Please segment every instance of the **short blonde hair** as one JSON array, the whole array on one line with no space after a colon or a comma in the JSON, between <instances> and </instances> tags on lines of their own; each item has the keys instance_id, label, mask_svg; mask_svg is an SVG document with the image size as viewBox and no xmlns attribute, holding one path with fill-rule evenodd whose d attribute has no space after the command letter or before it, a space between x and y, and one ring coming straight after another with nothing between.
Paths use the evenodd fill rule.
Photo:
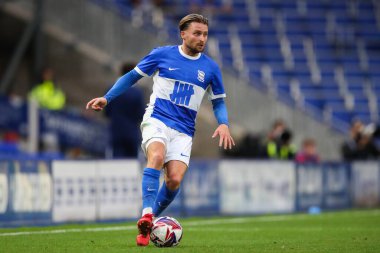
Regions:
<instances>
[{"instance_id":1,"label":"short blonde hair","mask_svg":"<svg viewBox=\"0 0 380 253\"><path fill-rule=\"evenodd\" d=\"M179 30L182 31L186 30L192 22L195 22L204 24L208 26L208 19L205 17L199 14L189 14L182 18L180 22L179 23Z\"/></svg>"}]
</instances>

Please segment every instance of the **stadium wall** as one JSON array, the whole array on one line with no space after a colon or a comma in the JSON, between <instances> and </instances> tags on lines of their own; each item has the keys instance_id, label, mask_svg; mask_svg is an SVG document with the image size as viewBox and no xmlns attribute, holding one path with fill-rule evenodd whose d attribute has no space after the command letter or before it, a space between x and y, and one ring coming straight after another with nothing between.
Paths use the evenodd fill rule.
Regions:
<instances>
[{"instance_id":1,"label":"stadium wall","mask_svg":"<svg viewBox=\"0 0 380 253\"><path fill-rule=\"evenodd\" d=\"M318 165L297 165L291 162L236 160L196 160L191 163L179 195L165 214L176 216L249 215L268 213L289 213L309 210L314 207L323 210L332 210L356 207L374 207L380 205L380 162L356 162L351 164L339 163L325 163ZM139 216L141 207L141 192L140 185L143 166L136 160L72 161L28 160L1 160L0 165L0 226L48 225L58 223L79 222L119 221L135 219Z\"/></svg>"}]
</instances>

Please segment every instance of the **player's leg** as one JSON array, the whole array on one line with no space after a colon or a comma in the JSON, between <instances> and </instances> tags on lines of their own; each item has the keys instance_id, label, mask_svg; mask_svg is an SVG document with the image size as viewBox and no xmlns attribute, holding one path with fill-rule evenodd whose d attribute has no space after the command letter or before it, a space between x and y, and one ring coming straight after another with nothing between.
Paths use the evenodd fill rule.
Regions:
<instances>
[{"instance_id":1,"label":"player's leg","mask_svg":"<svg viewBox=\"0 0 380 253\"><path fill-rule=\"evenodd\" d=\"M145 246L149 244L149 235L153 219L153 215L152 211L159 187L159 182L160 170L163 166L165 161L167 146L167 142L168 138L166 134L167 128L161 121L151 118L150 118L142 122L141 126L142 136L142 144L141 146L148 160L147 166L144 170L142 180L142 190L143 214L137 224L139 233L136 239L137 245L141 246Z\"/></svg>"},{"instance_id":2,"label":"player's leg","mask_svg":"<svg viewBox=\"0 0 380 253\"><path fill-rule=\"evenodd\" d=\"M172 160L165 164L165 179L158 194L154 205L153 212L155 217L158 217L168 206L175 198L179 192L181 183L186 172L188 166L184 162L176 160Z\"/></svg>"},{"instance_id":3,"label":"player's leg","mask_svg":"<svg viewBox=\"0 0 380 253\"><path fill-rule=\"evenodd\" d=\"M153 217L153 206L158 193L159 185L160 170L163 166L165 157L166 149L164 143L157 140L150 143L148 145L146 152L148 162L147 163L147 167L144 169L142 181L142 197L143 207L142 216L139 220L137 224L139 233L136 239L137 245L142 246L147 246L149 243L149 238L150 230L152 225Z\"/></svg>"},{"instance_id":4,"label":"player's leg","mask_svg":"<svg viewBox=\"0 0 380 253\"><path fill-rule=\"evenodd\" d=\"M192 141L192 137L173 129L169 129L168 134L170 141L167 145L167 150L165 162L165 181L162 186L157 196L154 206L153 211L156 217L171 203L179 192L179 188L188 166L190 158L191 152Z\"/></svg>"},{"instance_id":5,"label":"player's leg","mask_svg":"<svg viewBox=\"0 0 380 253\"><path fill-rule=\"evenodd\" d=\"M165 154L165 145L161 142L156 141L149 144L147 151L147 165L143 173L142 183L143 203L143 207L142 216L148 213L152 213L153 204L156 198L159 187L159 183L160 171L164 164Z\"/></svg>"}]
</instances>

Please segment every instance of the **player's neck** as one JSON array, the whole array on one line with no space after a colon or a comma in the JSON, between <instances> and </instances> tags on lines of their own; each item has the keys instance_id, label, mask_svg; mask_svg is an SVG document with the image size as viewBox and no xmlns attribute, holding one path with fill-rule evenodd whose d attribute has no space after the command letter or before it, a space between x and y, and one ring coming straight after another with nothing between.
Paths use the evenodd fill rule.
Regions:
<instances>
[{"instance_id":1,"label":"player's neck","mask_svg":"<svg viewBox=\"0 0 380 253\"><path fill-rule=\"evenodd\" d=\"M183 53L184 53L189 56L194 57L198 56L201 53L199 52L194 52L188 48L184 45L182 44L180 47Z\"/></svg>"}]
</instances>

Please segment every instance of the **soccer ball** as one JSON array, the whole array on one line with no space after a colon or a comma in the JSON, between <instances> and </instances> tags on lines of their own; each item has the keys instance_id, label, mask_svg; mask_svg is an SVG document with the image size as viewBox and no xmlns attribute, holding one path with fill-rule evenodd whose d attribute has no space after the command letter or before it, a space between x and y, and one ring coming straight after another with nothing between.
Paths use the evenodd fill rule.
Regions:
<instances>
[{"instance_id":1,"label":"soccer ball","mask_svg":"<svg viewBox=\"0 0 380 253\"><path fill-rule=\"evenodd\" d=\"M156 247L168 247L177 246L179 243L182 237L182 232L183 234L182 228L179 222L175 219L171 217L165 216L164 217L160 217L156 219L153 223L152 229L151 230L150 239Z\"/></svg>"}]
</instances>

